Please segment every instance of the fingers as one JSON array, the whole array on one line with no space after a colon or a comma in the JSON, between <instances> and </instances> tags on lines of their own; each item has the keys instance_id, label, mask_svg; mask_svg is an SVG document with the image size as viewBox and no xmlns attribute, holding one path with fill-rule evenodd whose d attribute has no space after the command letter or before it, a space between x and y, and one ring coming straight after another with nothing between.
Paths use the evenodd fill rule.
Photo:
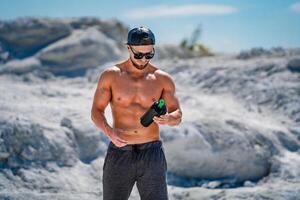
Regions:
<instances>
[{"instance_id":1,"label":"fingers","mask_svg":"<svg viewBox=\"0 0 300 200\"><path fill-rule=\"evenodd\" d=\"M123 147L123 146L127 145L127 141L124 140L118 137L116 137L113 141L114 144L119 147Z\"/></svg>"},{"instance_id":2,"label":"fingers","mask_svg":"<svg viewBox=\"0 0 300 200\"><path fill-rule=\"evenodd\" d=\"M169 117L168 114L168 113L164 115L160 115L160 118L167 119Z\"/></svg>"},{"instance_id":3,"label":"fingers","mask_svg":"<svg viewBox=\"0 0 300 200\"><path fill-rule=\"evenodd\" d=\"M153 119L153 121L159 124L166 124L168 122L168 118L166 116L162 117L164 115L162 115L159 117L155 116Z\"/></svg>"},{"instance_id":4,"label":"fingers","mask_svg":"<svg viewBox=\"0 0 300 200\"><path fill-rule=\"evenodd\" d=\"M127 143L128 142L120 137L118 136L120 135L116 135L116 138L118 141L119 142L122 144L125 144L126 146ZM126 131L122 129L117 129L118 133L121 134L119 133L123 133Z\"/></svg>"},{"instance_id":5,"label":"fingers","mask_svg":"<svg viewBox=\"0 0 300 200\"><path fill-rule=\"evenodd\" d=\"M114 133L112 137L111 138L112 142L117 146L119 147L123 147L123 146L127 145L128 141L121 138L119 135L121 135L121 133L125 132L125 130L116 128L117 129L114 129L113 133Z\"/></svg>"},{"instance_id":6,"label":"fingers","mask_svg":"<svg viewBox=\"0 0 300 200\"><path fill-rule=\"evenodd\" d=\"M127 145L127 143L120 142L117 140L116 142L115 140L115 145L119 147L122 147Z\"/></svg>"},{"instance_id":7,"label":"fingers","mask_svg":"<svg viewBox=\"0 0 300 200\"><path fill-rule=\"evenodd\" d=\"M117 140L121 143L127 144L127 141L119 137L117 137Z\"/></svg>"},{"instance_id":8,"label":"fingers","mask_svg":"<svg viewBox=\"0 0 300 200\"><path fill-rule=\"evenodd\" d=\"M117 129L117 130L119 134L117 135L116 136L117 140L121 142L122 143L126 143L128 142L120 137L119 136L120 133L124 133L126 131L122 129Z\"/></svg>"}]
</instances>

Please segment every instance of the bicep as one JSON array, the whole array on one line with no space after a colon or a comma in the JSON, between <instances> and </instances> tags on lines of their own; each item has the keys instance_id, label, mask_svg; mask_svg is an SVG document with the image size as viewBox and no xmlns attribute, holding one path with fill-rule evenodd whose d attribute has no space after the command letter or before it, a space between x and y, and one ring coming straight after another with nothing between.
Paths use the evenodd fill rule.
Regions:
<instances>
[{"instance_id":1,"label":"bicep","mask_svg":"<svg viewBox=\"0 0 300 200\"><path fill-rule=\"evenodd\" d=\"M162 93L162 98L163 98L165 102L169 113L170 113L178 109L180 109L179 101L178 98L175 93L175 85L173 81L169 81L165 86Z\"/></svg>"},{"instance_id":2,"label":"bicep","mask_svg":"<svg viewBox=\"0 0 300 200\"><path fill-rule=\"evenodd\" d=\"M93 108L101 111L104 111L107 106L111 100L112 95L111 92L110 81L109 83L108 77L104 77L107 75L103 74L102 74L99 79L97 87L94 95Z\"/></svg>"},{"instance_id":3,"label":"bicep","mask_svg":"<svg viewBox=\"0 0 300 200\"><path fill-rule=\"evenodd\" d=\"M103 111L104 111L110 101L111 97L111 93L110 89L104 88L100 88L102 87L98 88L97 87L94 97L93 108Z\"/></svg>"}]
</instances>

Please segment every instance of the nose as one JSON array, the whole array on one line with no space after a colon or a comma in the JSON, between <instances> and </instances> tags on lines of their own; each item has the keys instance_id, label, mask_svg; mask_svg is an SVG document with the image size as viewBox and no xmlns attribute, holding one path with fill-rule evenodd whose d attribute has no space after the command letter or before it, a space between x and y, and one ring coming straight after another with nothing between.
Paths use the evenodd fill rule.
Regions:
<instances>
[{"instance_id":1,"label":"nose","mask_svg":"<svg viewBox=\"0 0 300 200\"><path fill-rule=\"evenodd\" d=\"M147 60L144 55L143 58L141 60L144 62L148 61Z\"/></svg>"}]
</instances>

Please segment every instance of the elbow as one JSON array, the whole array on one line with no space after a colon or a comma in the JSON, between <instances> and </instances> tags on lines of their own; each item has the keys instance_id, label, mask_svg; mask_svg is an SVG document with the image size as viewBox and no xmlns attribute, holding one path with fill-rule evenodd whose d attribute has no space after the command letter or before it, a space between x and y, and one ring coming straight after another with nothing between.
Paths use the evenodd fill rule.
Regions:
<instances>
[{"instance_id":1,"label":"elbow","mask_svg":"<svg viewBox=\"0 0 300 200\"><path fill-rule=\"evenodd\" d=\"M176 125L179 125L182 121L182 111L181 110L179 111L180 115L177 121Z\"/></svg>"},{"instance_id":2,"label":"elbow","mask_svg":"<svg viewBox=\"0 0 300 200\"><path fill-rule=\"evenodd\" d=\"M176 125L179 125L182 121L182 112L180 108L179 111L179 117L177 121L176 120Z\"/></svg>"},{"instance_id":3,"label":"elbow","mask_svg":"<svg viewBox=\"0 0 300 200\"><path fill-rule=\"evenodd\" d=\"M178 118L175 122L170 125L171 126L176 126L180 124L182 120L181 116L180 118Z\"/></svg>"},{"instance_id":4,"label":"elbow","mask_svg":"<svg viewBox=\"0 0 300 200\"><path fill-rule=\"evenodd\" d=\"M180 118L177 125L178 125L182 122L182 118Z\"/></svg>"},{"instance_id":5,"label":"elbow","mask_svg":"<svg viewBox=\"0 0 300 200\"><path fill-rule=\"evenodd\" d=\"M177 126L178 125L182 122L182 118L180 117L176 123L175 125Z\"/></svg>"}]
</instances>

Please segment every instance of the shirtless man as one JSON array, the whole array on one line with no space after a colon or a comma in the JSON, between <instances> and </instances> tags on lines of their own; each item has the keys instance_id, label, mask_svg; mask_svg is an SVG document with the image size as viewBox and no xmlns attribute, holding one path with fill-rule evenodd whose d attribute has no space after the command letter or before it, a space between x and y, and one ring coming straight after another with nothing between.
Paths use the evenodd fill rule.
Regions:
<instances>
[{"instance_id":1,"label":"shirtless man","mask_svg":"<svg viewBox=\"0 0 300 200\"><path fill-rule=\"evenodd\" d=\"M168 196L166 178L167 164L162 143L159 133L159 125L165 125L174 126L179 124L182 118L182 114L178 99L175 94L175 86L174 82L169 74L159 69L149 62L155 52L154 48L155 38L151 30L145 27L131 29L128 34L127 47L130 55L127 60L106 69L100 74L91 112L91 117L96 126L102 130L107 135L110 140L103 166L103 200L127 200L129 197L135 182L142 200L167 200ZM144 127L140 122L140 118L149 108L153 103L161 98L164 99L168 113L159 117L154 117L154 121L149 127ZM110 102L113 119L113 123L112 127L108 124L104 114L105 109Z\"/></svg>"}]
</instances>

